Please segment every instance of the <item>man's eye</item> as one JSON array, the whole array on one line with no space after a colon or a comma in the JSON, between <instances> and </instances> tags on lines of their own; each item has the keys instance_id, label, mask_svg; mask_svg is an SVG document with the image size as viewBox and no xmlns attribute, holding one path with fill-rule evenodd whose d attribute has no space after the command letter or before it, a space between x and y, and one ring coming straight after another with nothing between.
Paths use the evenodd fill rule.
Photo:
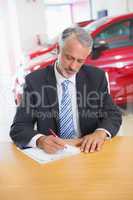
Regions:
<instances>
[{"instance_id":1,"label":"man's eye","mask_svg":"<svg viewBox=\"0 0 133 200\"><path fill-rule=\"evenodd\" d=\"M79 64L80 62L81 64L84 63L84 60L77 60Z\"/></svg>"},{"instance_id":2,"label":"man's eye","mask_svg":"<svg viewBox=\"0 0 133 200\"><path fill-rule=\"evenodd\" d=\"M72 57L68 55L66 55L66 57L68 60L72 60Z\"/></svg>"}]
</instances>

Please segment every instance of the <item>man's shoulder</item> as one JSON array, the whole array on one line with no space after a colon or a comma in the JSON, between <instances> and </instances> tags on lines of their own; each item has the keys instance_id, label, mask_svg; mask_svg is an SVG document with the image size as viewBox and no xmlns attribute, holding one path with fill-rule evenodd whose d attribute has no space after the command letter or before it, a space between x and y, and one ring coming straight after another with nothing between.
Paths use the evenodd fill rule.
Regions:
<instances>
[{"instance_id":1,"label":"man's shoulder","mask_svg":"<svg viewBox=\"0 0 133 200\"><path fill-rule=\"evenodd\" d=\"M85 79L88 79L92 81L96 79L98 79L98 80L104 77L105 76L105 72L101 69L91 65L85 65L87 64L83 65L83 66L79 74L82 76L84 76Z\"/></svg>"},{"instance_id":2,"label":"man's shoulder","mask_svg":"<svg viewBox=\"0 0 133 200\"><path fill-rule=\"evenodd\" d=\"M47 76L49 72L53 70L53 65L49 65L45 68L44 68L37 70L33 72L32 72L25 77L26 80L36 80L37 81L38 80L45 79Z\"/></svg>"},{"instance_id":3,"label":"man's shoulder","mask_svg":"<svg viewBox=\"0 0 133 200\"><path fill-rule=\"evenodd\" d=\"M105 73L102 69L101 69L97 67L90 65L85 65L87 64L83 65L82 70L84 71L82 72L86 72L84 73L91 75L89 74L99 75L97 74L102 75Z\"/></svg>"},{"instance_id":4,"label":"man's shoulder","mask_svg":"<svg viewBox=\"0 0 133 200\"><path fill-rule=\"evenodd\" d=\"M88 65L83 65L81 70L80 71L78 76L77 79L77 80L80 84L82 80L82 83L87 85L89 88L91 84L91 89L93 90L97 90L95 89L99 88L99 84L103 83L103 82L105 79L105 72L102 70L96 67Z\"/></svg>"}]
</instances>

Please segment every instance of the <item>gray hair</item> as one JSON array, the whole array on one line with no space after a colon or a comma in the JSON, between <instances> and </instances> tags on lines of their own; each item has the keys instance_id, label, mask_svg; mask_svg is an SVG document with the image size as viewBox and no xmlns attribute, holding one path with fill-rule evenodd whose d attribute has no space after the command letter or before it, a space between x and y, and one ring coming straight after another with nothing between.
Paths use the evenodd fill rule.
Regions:
<instances>
[{"instance_id":1,"label":"gray hair","mask_svg":"<svg viewBox=\"0 0 133 200\"><path fill-rule=\"evenodd\" d=\"M93 40L90 34L82 28L77 26L75 27L70 27L64 30L60 36L59 39L59 46L62 47L63 47L66 40L67 39L71 36L73 35L76 36L77 40L84 46L90 49L92 49L93 44Z\"/></svg>"}]
</instances>

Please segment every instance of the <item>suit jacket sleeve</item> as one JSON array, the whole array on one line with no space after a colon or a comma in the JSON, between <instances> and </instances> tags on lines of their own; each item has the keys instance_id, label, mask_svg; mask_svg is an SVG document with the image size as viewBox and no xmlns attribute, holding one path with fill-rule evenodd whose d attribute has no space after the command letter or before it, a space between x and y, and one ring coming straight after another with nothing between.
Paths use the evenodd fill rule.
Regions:
<instances>
[{"instance_id":1,"label":"suit jacket sleeve","mask_svg":"<svg viewBox=\"0 0 133 200\"><path fill-rule=\"evenodd\" d=\"M24 89L22 101L20 105L20 106L17 107L16 115L15 116L12 126L11 125L10 135L15 144L21 148L22 148L27 145L31 138L37 134L37 132L38 131L34 130L34 125L36 121L35 113L34 98L33 99L34 94L32 91L32 89L29 82L28 83L28 79L26 79Z\"/></svg>"},{"instance_id":2,"label":"suit jacket sleeve","mask_svg":"<svg viewBox=\"0 0 133 200\"><path fill-rule=\"evenodd\" d=\"M103 128L107 130L107 131L111 133L112 137L115 136L119 129L122 121L120 109L113 103L112 98L109 94L108 91L108 86L107 81L105 76L104 76L101 82L99 88L101 98L102 96L100 103L99 117L98 126L97 128Z\"/></svg>"}]
</instances>

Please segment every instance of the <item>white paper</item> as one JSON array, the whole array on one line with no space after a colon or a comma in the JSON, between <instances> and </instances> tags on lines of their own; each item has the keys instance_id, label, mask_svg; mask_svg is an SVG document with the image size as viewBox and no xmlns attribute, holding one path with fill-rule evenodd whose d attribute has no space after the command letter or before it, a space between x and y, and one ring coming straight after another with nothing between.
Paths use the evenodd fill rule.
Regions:
<instances>
[{"instance_id":1,"label":"white paper","mask_svg":"<svg viewBox=\"0 0 133 200\"><path fill-rule=\"evenodd\" d=\"M49 154L38 148L28 148L20 151L22 152L34 160L41 164L47 163L52 161L61 159L65 157L75 155L80 153L80 149L76 147L70 145L66 145L66 148L62 150L57 151L55 154Z\"/></svg>"}]
</instances>

